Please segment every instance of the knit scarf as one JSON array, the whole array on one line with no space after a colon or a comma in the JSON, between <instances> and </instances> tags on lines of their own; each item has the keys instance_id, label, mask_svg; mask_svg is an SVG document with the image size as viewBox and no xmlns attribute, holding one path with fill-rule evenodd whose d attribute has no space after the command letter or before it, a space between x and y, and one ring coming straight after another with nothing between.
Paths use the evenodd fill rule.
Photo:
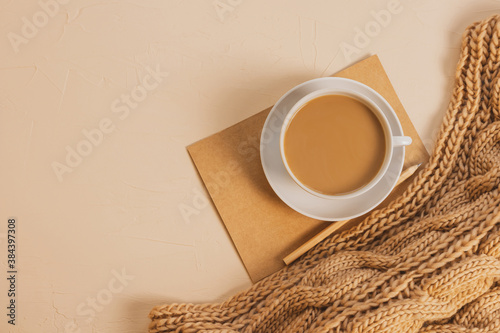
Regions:
<instances>
[{"instance_id":1,"label":"knit scarf","mask_svg":"<svg viewBox=\"0 0 500 333\"><path fill-rule=\"evenodd\" d=\"M423 333L440 332L500 332L500 81L500 16L493 17L470 25L464 33L453 93L435 147L429 160L403 194L384 208L374 211L356 227L328 238L290 265L222 303L197 305L189 304L169 304L155 307L150 314L150 332L419 332Z\"/></svg>"}]
</instances>

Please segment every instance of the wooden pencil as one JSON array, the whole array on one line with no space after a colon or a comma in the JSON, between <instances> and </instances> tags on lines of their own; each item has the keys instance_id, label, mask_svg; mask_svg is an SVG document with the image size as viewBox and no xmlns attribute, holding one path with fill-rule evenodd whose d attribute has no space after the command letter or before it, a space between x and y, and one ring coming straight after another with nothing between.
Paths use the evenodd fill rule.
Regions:
<instances>
[{"instance_id":1,"label":"wooden pencil","mask_svg":"<svg viewBox=\"0 0 500 333\"><path fill-rule=\"evenodd\" d=\"M287 266L298 258L303 254L312 248L334 232L350 221L351 220L340 221L334 222L326 228L314 236L298 248L288 255L283 259L283 260ZM421 164L419 164L410 167L403 171L400 176L395 186L396 187L407 179L414 174Z\"/></svg>"}]
</instances>

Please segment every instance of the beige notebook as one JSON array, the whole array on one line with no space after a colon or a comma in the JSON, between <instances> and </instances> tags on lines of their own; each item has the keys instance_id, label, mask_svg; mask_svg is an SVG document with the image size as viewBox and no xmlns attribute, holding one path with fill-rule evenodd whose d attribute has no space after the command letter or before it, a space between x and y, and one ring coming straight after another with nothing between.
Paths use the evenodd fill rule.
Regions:
<instances>
[{"instance_id":1,"label":"beige notebook","mask_svg":"<svg viewBox=\"0 0 500 333\"><path fill-rule=\"evenodd\" d=\"M211 136L192 144L187 148L231 238L253 283L281 269L284 265L282 259L331 223L308 218L294 211L279 199L268 183L261 166L259 148L262 127L271 108L268 108L247 119ZM412 137L413 143L406 148L405 168L425 161L429 158L426 150L392 86L377 56L372 56L334 75L356 80L369 86L381 94L391 105L399 117L405 134ZM404 189L411 178L393 192L380 206L384 205ZM359 217L343 227L340 231L359 223L363 217Z\"/></svg>"}]
</instances>

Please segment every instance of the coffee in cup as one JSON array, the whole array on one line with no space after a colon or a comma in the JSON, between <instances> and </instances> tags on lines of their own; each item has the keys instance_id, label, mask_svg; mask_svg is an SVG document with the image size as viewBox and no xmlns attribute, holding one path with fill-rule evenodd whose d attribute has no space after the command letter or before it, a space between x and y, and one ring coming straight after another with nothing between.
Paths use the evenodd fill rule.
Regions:
<instances>
[{"instance_id":1,"label":"coffee in cup","mask_svg":"<svg viewBox=\"0 0 500 333\"><path fill-rule=\"evenodd\" d=\"M379 108L364 97L351 92L315 91L301 99L290 111L285 119L282 129L280 141L282 157L287 170L296 183L312 194L327 198L346 198L363 193L373 186L382 178L389 164L393 147L412 143L409 137L393 137L387 120Z\"/></svg>"}]
</instances>

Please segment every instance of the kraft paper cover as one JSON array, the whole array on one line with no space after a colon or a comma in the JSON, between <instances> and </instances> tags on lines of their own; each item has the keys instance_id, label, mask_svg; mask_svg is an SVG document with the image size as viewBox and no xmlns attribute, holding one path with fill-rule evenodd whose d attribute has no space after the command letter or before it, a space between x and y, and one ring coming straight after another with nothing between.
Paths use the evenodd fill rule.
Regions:
<instances>
[{"instance_id":1,"label":"kraft paper cover","mask_svg":"<svg viewBox=\"0 0 500 333\"><path fill-rule=\"evenodd\" d=\"M274 192L267 181L260 162L259 144L262 127L271 108L270 107L243 121L191 145L187 148L195 165L246 268L251 279L254 283L284 267L282 259L328 225L330 222L319 221L304 216L296 212L283 203ZM381 94L391 105L400 119L405 135L412 137L413 143L406 148L405 163L404 168L427 161L428 154L423 144L391 84L377 56L374 55L334 75L356 80L369 86ZM397 188L379 207L386 204L404 190L405 186L411 181L412 177ZM338 232L357 224L363 219L362 215L341 228Z\"/></svg>"}]
</instances>

